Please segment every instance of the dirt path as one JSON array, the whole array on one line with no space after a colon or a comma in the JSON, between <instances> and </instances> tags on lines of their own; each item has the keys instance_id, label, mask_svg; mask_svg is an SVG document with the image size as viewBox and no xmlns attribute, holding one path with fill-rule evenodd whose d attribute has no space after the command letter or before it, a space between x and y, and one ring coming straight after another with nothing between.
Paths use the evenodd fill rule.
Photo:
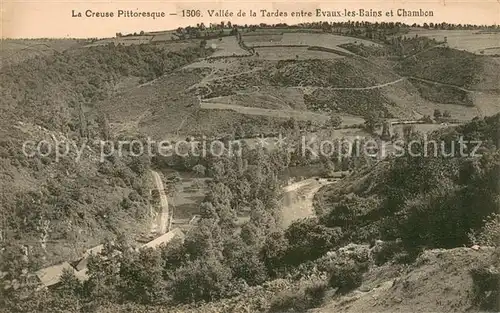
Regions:
<instances>
[{"instance_id":1,"label":"dirt path","mask_svg":"<svg viewBox=\"0 0 500 313\"><path fill-rule=\"evenodd\" d=\"M407 79L406 77L402 77L393 81L377 85L370 86L366 87L317 87L317 89L336 90L370 90L377 89L396 84L403 81Z\"/></svg>"},{"instance_id":2,"label":"dirt path","mask_svg":"<svg viewBox=\"0 0 500 313\"><path fill-rule=\"evenodd\" d=\"M156 233L162 234L167 232L169 227L169 213L168 200L161 177L158 172L151 170L151 171L156 188L158 190L160 198L160 205L157 209L156 216L156 220L153 221L152 230L158 232Z\"/></svg>"},{"instance_id":3,"label":"dirt path","mask_svg":"<svg viewBox=\"0 0 500 313\"><path fill-rule=\"evenodd\" d=\"M410 79L414 80L428 83L441 86L444 86L457 89L462 91L472 93L472 92L476 92L478 90L472 90L468 89L455 85L449 84L431 80L415 77L411 77L407 78Z\"/></svg>"}]
</instances>

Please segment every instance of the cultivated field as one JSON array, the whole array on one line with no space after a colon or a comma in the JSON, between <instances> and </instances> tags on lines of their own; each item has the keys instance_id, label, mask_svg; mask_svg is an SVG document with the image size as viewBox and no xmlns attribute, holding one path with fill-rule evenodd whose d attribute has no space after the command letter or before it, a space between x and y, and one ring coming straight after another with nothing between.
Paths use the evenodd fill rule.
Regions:
<instances>
[{"instance_id":1,"label":"cultivated field","mask_svg":"<svg viewBox=\"0 0 500 313\"><path fill-rule=\"evenodd\" d=\"M195 214L199 214L200 205L205 197L208 190L207 187L207 179L194 177L191 173L180 173L181 181L177 184L176 189L173 193L173 197L170 199L173 206L174 219L191 219Z\"/></svg>"},{"instance_id":2,"label":"cultivated field","mask_svg":"<svg viewBox=\"0 0 500 313\"><path fill-rule=\"evenodd\" d=\"M375 43L367 40L365 40L351 37L319 33L320 34L308 33L284 33L280 41L269 41L269 35L259 36L246 36L242 38L248 46L252 47L276 45L278 46L283 45L293 45L316 46L339 50L351 54L351 53L346 50L337 47L342 44L353 43L362 43L365 45L379 45ZM247 42L247 38L252 37L251 42ZM253 37L263 37L260 41Z\"/></svg>"},{"instance_id":3,"label":"cultivated field","mask_svg":"<svg viewBox=\"0 0 500 313\"><path fill-rule=\"evenodd\" d=\"M218 39L207 40L207 47L215 48L215 52L210 56L213 57L242 56L247 55L250 53L241 48L238 43L235 36L231 36L229 37L225 37Z\"/></svg>"},{"instance_id":4,"label":"cultivated field","mask_svg":"<svg viewBox=\"0 0 500 313\"><path fill-rule=\"evenodd\" d=\"M323 123L329 120L329 115L308 111L304 111L285 109L266 109L255 107L248 107L216 102L201 102L200 106L202 109L211 110L230 110L245 115L252 115L269 117L281 119L288 119L292 118L298 120L309 121ZM364 123L364 119L363 118L345 114L338 114L342 119L342 126L352 126Z\"/></svg>"},{"instance_id":5,"label":"cultivated field","mask_svg":"<svg viewBox=\"0 0 500 313\"><path fill-rule=\"evenodd\" d=\"M277 34L246 34L248 35L243 34L242 37L245 43L250 44L248 43L252 43L259 42L257 43L267 42L265 43L279 42L283 39L283 35L284 34L281 33Z\"/></svg>"},{"instance_id":6,"label":"cultivated field","mask_svg":"<svg viewBox=\"0 0 500 313\"><path fill-rule=\"evenodd\" d=\"M207 102L214 102L239 106L261 108L266 109L305 110L306 106L304 102L302 89L292 88L268 86L260 86L255 88L255 91L245 92L246 93L240 92L234 95L206 99Z\"/></svg>"},{"instance_id":7,"label":"cultivated field","mask_svg":"<svg viewBox=\"0 0 500 313\"><path fill-rule=\"evenodd\" d=\"M172 35L174 35L175 31L171 30L173 31L155 32L151 32L147 34L150 35L154 36L151 41L154 42L168 41L172 41L172 37L176 37Z\"/></svg>"},{"instance_id":8,"label":"cultivated field","mask_svg":"<svg viewBox=\"0 0 500 313\"><path fill-rule=\"evenodd\" d=\"M413 29L407 35L408 38L416 35L437 39L435 40L442 41L446 38L449 47L460 50L465 50L474 53L479 54L492 55L500 53L500 33L479 33L474 30L435 30Z\"/></svg>"},{"instance_id":9,"label":"cultivated field","mask_svg":"<svg viewBox=\"0 0 500 313\"><path fill-rule=\"evenodd\" d=\"M427 134L439 129L444 128L449 126L445 124L414 124L415 130L425 134ZM395 125L391 128L393 133L397 133L402 136L399 138L402 138L403 133L404 125Z\"/></svg>"},{"instance_id":10,"label":"cultivated field","mask_svg":"<svg viewBox=\"0 0 500 313\"><path fill-rule=\"evenodd\" d=\"M500 112L500 104L499 97L500 99L500 94L496 93L477 92L473 96L473 100L474 104L478 110L479 116L488 116L493 115Z\"/></svg>"},{"instance_id":11,"label":"cultivated field","mask_svg":"<svg viewBox=\"0 0 500 313\"><path fill-rule=\"evenodd\" d=\"M256 53L255 57L258 58L270 60L292 60L315 59L330 59L343 58L338 54L320 51L316 51L308 50L307 47L288 47L284 48L280 47L263 47L261 48L255 48Z\"/></svg>"}]
</instances>

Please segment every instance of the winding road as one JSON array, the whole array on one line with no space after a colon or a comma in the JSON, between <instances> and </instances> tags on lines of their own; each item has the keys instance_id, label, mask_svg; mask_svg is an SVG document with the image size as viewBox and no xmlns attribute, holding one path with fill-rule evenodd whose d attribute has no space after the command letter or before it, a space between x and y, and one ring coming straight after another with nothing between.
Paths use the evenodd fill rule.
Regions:
<instances>
[{"instance_id":1,"label":"winding road","mask_svg":"<svg viewBox=\"0 0 500 313\"><path fill-rule=\"evenodd\" d=\"M169 211L168 200L161 177L157 171L151 170L156 189L159 193L160 201L160 205L157 209L155 216L157 221L153 220L152 231L156 231L157 233L162 234L166 233L169 229Z\"/></svg>"}]
</instances>

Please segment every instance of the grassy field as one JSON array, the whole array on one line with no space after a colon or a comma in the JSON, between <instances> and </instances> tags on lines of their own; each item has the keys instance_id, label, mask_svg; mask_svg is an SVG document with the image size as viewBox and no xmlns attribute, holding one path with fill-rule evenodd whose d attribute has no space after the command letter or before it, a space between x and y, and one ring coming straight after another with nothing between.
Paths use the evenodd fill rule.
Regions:
<instances>
[{"instance_id":1,"label":"grassy field","mask_svg":"<svg viewBox=\"0 0 500 313\"><path fill-rule=\"evenodd\" d=\"M253 115L273 117L280 118L293 118L299 120L308 120L321 122L325 122L329 117L325 115L315 113L306 111L302 111L279 109L275 110L271 109L266 109L254 107L242 106L235 105L218 102L201 102L201 108L211 110L230 110L239 113L247 115Z\"/></svg>"},{"instance_id":2,"label":"grassy field","mask_svg":"<svg viewBox=\"0 0 500 313\"><path fill-rule=\"evenodd\" d=\"M233 95L207 99L207 102L214 102L231 105L242 106L249 106L257 108L269 109L300 110L305 110L306 108L303 97L303 91L297 88L284 88L272 86L259 86L259 88L254 88L254 90L247 92L238 92L237 94Z\"/></svg>"},{"instance_id":3,"label":"grassy field","mask_svg":"<svg viewBox=\"0 0 500 313\"><path fill-rule=\"evenodd\" d=\"M199 214L200 205L204 198L208 190L207 185L207 179L195 177L192 173L186 173L180 173L181 181L177 184L176 189L170 202L173 206L174 219L191 219L195 214Z\"/></svg>"},{"instance_id":4,"label":"grassy field","mask_svg":"<svg viewBox=\"0 0 500 313\"><path fill-rule=\"evenodd\" d=\"M478 109L472 106L466 106L453 104L437 103L424 98L420 95L418 89L408 81L404 81L404 82L385 87L380 90L383 96L387 99L396 104L396 106L388 106L387 109L393 115L401 118L414 119L420 118L424 115L432 116L435 109L445 110L449 111L453 118L456 118L462 120L468 120L478 115Z\"/></svg>"},{"instance_id":5,"label":"grassy field","mask_svg":"<svg viewBox=\"0 0 500 313\"><path fill-rule=\"evenodd\" d=\"M270 60L292 60L315 59L334 59L341 58L343 57L337 54L319 51L315 51L309 50L305 47L285 47L287 48L279 47L262 47L260 48L255 48L255 50L258 55L259 56L255 55L256 58L260 58Z\"/></svg>"},{"instance_id":6,"label":"grassy field","mask_svg":"<svg viewBox=\"0 0 500 313\"><path fill-rule=\"evenodd\" d=\"M362 43L365 45L372 45L377 46L378 44L370 41L351 37L320 33L284 33L279 41L269 41L269 35L257 36L244 36L243 39L248 46L252 47L264 45L295 45L318 46L327 48L343 50L337 46L342 44L353 43ZM252 37L251 41L247 42L247 38ZM260 36L264 39L257 40Z\"/></svg>"},{"instance_id":7,"label":"grassy field","mask_svg":"<svg viewBox=\"0 0 500 313\"><path fill-rule=\"evenodd\" d=\"M245 50L240 47L236 39L233 35L229 37L225 37L218 39L212 39L207 41L207 47L215 48L215 52L210 56L213 57L232 56L249 55L249 53Z\"/></svg>"},{"instance_id":8,"label":"grassy field","mask_svg":"<svg viewBox=\"0 0 500 313\"><path fill-rule=\"evenodd\" d=\"M243 34L242 37L245 43L250 44L257 42L258 43L265 43L280 42L283 38L283 34L279 33L280 34Z\"/></svg>"},{"instance_id":9,"label":"grassy field","mask_svg":"<svg viewBox=\"0 0 500 313\"><path fill-rule=\"evenodd\" d=\"M152 35L153 37L151 41L153 42L168 41L172 41L173 34L176 32L173 29L172 31L156 32L152 32L148 33L148 35Z\"/></svg>"},{"instance_id":10,"label":"grassy field","mask_svg":"<svg viewBox=\"0 0 500 313\"><path fill-rule=\"evenodd\" d=\"M500 47L500 33L479 33L473 30L436 30L414 29L407 34L407 37L411 37L417 35L433 38L439 41L444 41L445 37L447 38L448 47L460 50L464 50L472 53L490 55L499 53Z\"/></svg>"},{"instance_id":11,"label":"grassy field","mask_svg":"<svg viewBox=\"0 0 500 313\"><path fill-rule=\"evenodd\" d=\"M405 73L396 73L389 61L374 57L368 60L348 56L340 57L333 53L307 50L307 46L318 46L339 50L338 45L355 42L376 47L375 43L354 38L321 33L281 33L277 30L273 32L243 33L243 39L248 46L268 45L272 47L255 47L256 55L246 58L199 59L182 70L137 89L132 88L104 106L112 118L112 126L116 132L146 133L159 138L182 138L189 134L211 134L231 132L237 125L245 125L249 132L273 132L279 124L289 118L322 122L328 119L328 112L333 111L344 117L344 125L353 125L363 123L363 115L368 108L387 111L390 116L406 119L420 118L424 115L432 115L435 109L450 111L453 119L466 120L482 114L491 114L500 110L492 94L479 94L471 99L477 107L443 103L423 98L419 89L410 81L403 81L371 90L357 90L399 80L403 75L432 76L451 84L480 84L485 88L494 87L497 62L490 60L495 66L484 66L484 71L489 71L488 78L480 81L466 75L449 77L443 73L443 69L449 69L450 59L460 64L476 56L465 52L436 49L420 54L415 61L407 60ZM231 36L207 41L207 46L215 45L215 57L249 54L238 45L236 37ZM181 45L199 45L200 40L187 40L160 44L169 50ZM417 66L419 61L434 61L439 76ZM279 47L284 44L293 45L304 45L304 47ZM333 88L352 88L355 90L327 90ZM198 94L205 100L200 106ZM464 69L454 69L460 75Z\"/></svg>"}]
</instances>

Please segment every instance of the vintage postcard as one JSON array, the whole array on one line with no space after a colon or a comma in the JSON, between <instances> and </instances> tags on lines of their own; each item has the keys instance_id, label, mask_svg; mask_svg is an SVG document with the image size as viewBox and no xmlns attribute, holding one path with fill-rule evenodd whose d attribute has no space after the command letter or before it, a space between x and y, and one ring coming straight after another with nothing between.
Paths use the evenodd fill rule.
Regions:
<instances>
[{"instance_id":1,"label":"vintage postcard","mask_svg":"<svg viewBox=\"0 0 500 313\"><path fill-rule=\"evenodd\" d=\"M0 7L0 313L171 313L386 312L500 312L500 1L494 0L233 1L111 0L2 0Z\"/></svg>"}]
</instances>

